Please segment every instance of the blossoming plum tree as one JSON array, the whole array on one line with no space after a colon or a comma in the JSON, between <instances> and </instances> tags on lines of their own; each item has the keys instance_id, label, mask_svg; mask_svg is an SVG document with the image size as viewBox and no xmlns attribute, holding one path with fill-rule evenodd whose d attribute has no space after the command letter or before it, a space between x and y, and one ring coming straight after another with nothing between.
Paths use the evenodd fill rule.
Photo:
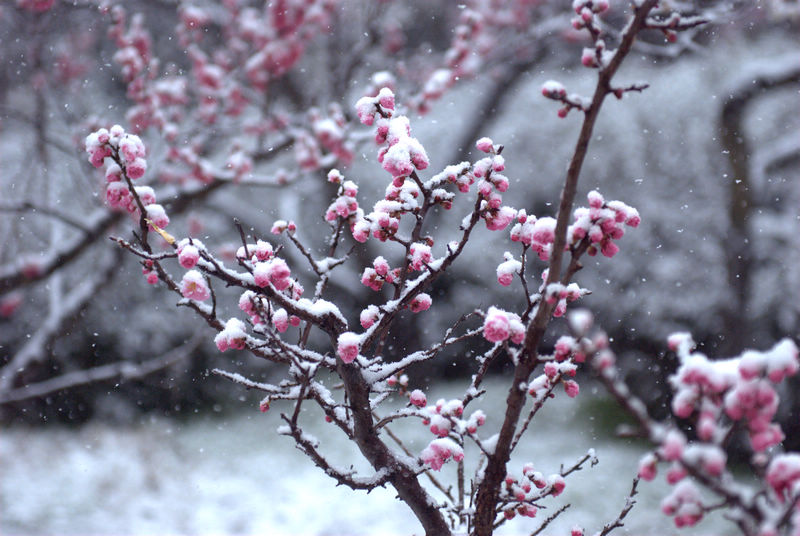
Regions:
<instances>
[{"instance_id":1,"label":"blossoming plum tree","mask_svg":"<svg viewBox=\"0 0 800 536\"><path fill-rule=\"evenodd\" d=\"M427 44L406 42L409 10L405 2L279 1L264 5L244 0L152 2L21 0L0 7L0 30L4 35L2 83L5 182L12 193L0 202L1 224L9 239L0 254L0 317L14 323L0 377L0 404L13 404L67 387L120 376L122 365L131 379L175 363L176 355L159 344L148 350L157 356L144 363L120 363L79 374L87 366L62 353L56 343L75 322L87 322L84 333L100 332L82 316L114 317L96 307L93 297L106 288L127 294L119 257L104 247L108 235L139 209L116 168L109 166L97 200L85 197L69 201L83 186L80 172L70 164L87 130L111 125L104 113L124 108L128 139L158 137L159 144L149 144L150 155L126 163L129 178L145 177L136 188L153 218L165 223L167 216L198 233L207 222L202 211L218 193L237 189L282 187L351 162L360 139L340 102L356 78L375 87L405 88L410 109L423 113L451 87L480 73L484 65L510 65L517 78L543 48L533 37L549 33L558 13L550 3L466 1L463 8L440 9L455 27L452 38L439 39L437 52L416 53ZM352 208L352 192L345 191L331 207L329 218L346 215ZM47 383L55 371L74 371L68 382ZM27 186L14 189L15 167ZM62 181L49 181L55 168L67 175ZM58 207L73 202L78 218ZM483 119L480 111L466 130L474 130ZM113 349L126 358L125 343ZM100 79L91 75L110 71L115 74ZM349 50L346 56L331 54L330 50ZM509 87L498 80L499 96ZM82 269L85 264L98 267L89 273ZM150 283L158 277L147 267ZM175 54L175 42L185 53Z\"/></svg>"},{"instance_id":2,"label":"blossoming plum tree","mask_svg":"<svg viewBox=\"0 0 800 536\"><path fill-rule=\"evenodd\" d=\"M594 44L583 51L582 64L598 73L592 98L570 93L554 80L543 85L542 96L561 103L558 116L581 111L583 120L555 217L532 214L504 203L504 194L511 188L501 146L485 136L474 143L484 157L451 165L425 178L430 162L391 86L384 85L358 100L354 108L361 123L374 129L378 161L389 176L384 196L367 209L359 202L359 186L328 162L327 180L337 191L323 217L328 229L327 251L320 254L307 247L303 237L318 232L281 219L270 228L279 246L239 227L241 242L232 267L193 236L177 239L168 232L169 217L150 189L134 186L148 169L140 137L117 125L95 131L85 141L90 163L105 170L109 203L133 213L139 225L134 241L116 238L119 246L140 257L148 280L161 283L217 331L214 341L221 352L236 348L283 366L285 378L277 384L258 382L218 368L213 372L266 394L259 407L266 412L276 400L289 404L280 433L291 437L301 451L335 481L359 491L389 484L416 515L428 535L462 531L484 536L515 516L536 517L541 504L563 493L568 475L595 460L593 451L558 473L545 475L532 463L514 467L510 456L542 405L561 387L570 398L580 394L576 371L587 362L658 447L640 462L639 478L654 479L658 463L671 463L666 477L675 487L662 506L679 527L697 523L709 509L725 507L744 534L776 534L800 528L795 514L800 478L798 456L778 452L783 433L773 420L779 399L773 386L798 371L798 349L788 338L766 353L751 351L727 361L713 362L693 351L687 334L674 335L669 343L683 364L673 377L675 417L697 420L693 439L673 424L655 422L618 378L607 337L591 333L592 315L571 305L589 292L572 281L584 255L614 257L627 228L637 228L641 217L636 209L592 190L585 206L574 208L578 180L596 119L606 96L645 91L647 84L616 85L612 80L640 31L659 30L672 42L678 32L704 24L704 18L659 10L656 0L634 1L615 48L609 47L602 17L608 2L575 0L572 28L589 33ZM395 362L384 359L387 340L404 314L429 314L436 306L428 290L461 256L479 225L491 232L509 233L510 249L497 266L497 282L504 286L517 284L526 304L518 313L496 306L468 311L431 346L413 350ZM464 341L482 349L477 358L478 369L460 398L429 404L427 395L402 373ZM335 466L325 457L323 443L304 432L300 417L304 404L317 404L328 422L352 441L375 471L368 476ZM370 243L382 253L358 270L361 282L375 293L373 302L361 311L347 311L325 298L332 277L355 258L354 251ZM764 478L756 492L743 489L728 471L724 445L736 428L746 430ZM477 408L484 392L483 381L491 363L505 358L514 365L504 415L488 415ZM389 428L400 419L418 419L431 429L432 439L420 452L412 452ZM442 244L429 234L429 219L437 210L464 210L456 239ZM419 478L452 462L458 466L456 494L432 478L446 500L435 502ZM572 334L559 338L551 355L539 348L554 319L567 315ZM280 72L282 61L299 53L291 47L263 54L269 72ZM218 287L239 289L238 314L227 317ZM285 247L297 248L314 277L309 279L282 255ZM598 530L601 535L621 526L635 495L638 477L619 516ZM340 160L347 161L346 144L332 142L328 132L319 142ZM478 446L474 477L467 479L465 445ZM224 86L224 74L208 65L205 82L215 89ZM394 394L409 398L406 408L384 410L382 404ZM315 150L306 145L299 166L320 166ZM723 500L720 504L707 504L697 490L698 484ZM202 25L202 18L188 14L187 29ZM495 419L498 433L482 433L483 427ZM183 270L179 281L170 265L173 258ZM344 387L341 393L332 387L330 373ZM279 29L289 11L272 18ZM564 508L541 521L540 531ZM152 110L136 117L153 118ZM412 98L406 108L420 107Z\"/></svg>"},{"instance_id":3,"label":"blossoming plum tree","mask_svg":"<svg viewBox=\"0 0 800 536\"><path fill-rule=\"evenodd\" d=\"M402 41L391 2L369 2L366 38L354 23L353 55L322 63L335 75L308 94L291 74L321 34L337 30L335 0L281 0L258 10L245 1L180 2L177 36L189 60L185 70L155 57L154 36L139 13L129 17L124 4L87 1L74 9L103 8L128 100L127 128L93 119L84 145L91 165L103 169L103 206L78 223L56 210L54 217L80 231L73 241L56 235L46 255L0 270L0 290L14 290L51 277L132 215L134 239L115 238L119 246L139 257L146 282L167 288L217 332L213 339L219 351L245 350L282 370L281 381L266 384L220 368L214 373L265 394L259 409L284 408L282 429L317 466L339 483L360 491L391 484L429 534L489 533L517 516L537 519L541 530L566 508L557 504L571 473L596 460L593 451L550 475L533 462L510 458L543 404L562 389L569 398L580 395L578 371L588 365L635 418L655 449L639 463L639 478L653 479L661 463L673 488L662 508L680 527L697 523L710 509L725 508L744 534L797 533L800 522L796 513L800 467L797 456L779 451L784 432L773 421L778 403L777 384L797 372L797 348L787 339L767 352L751 352L717 363L694 351L689 335L677 335L668 342L683 363L673 378L675 414L685 426L654 421L620 380L607 336L592 330L592 316L574 306L588 291L572 280L586 256L615 257L625 231L640 225L638 210L593 190L576 209L577 184L604 98L645 91L646 83L618 84L612 80L642 31L651 30L672 42L707 19L671 11L652 0L617 5L611 17L605 1L575 0L571 20L559 2L466 1L445 53L423 69L400 53ZM548 215L508 202L518 170L506 170L503 145L483 136L482 113L464 130L465 142L454 141L453 155L472 145L483 157L450 165L433 174L427 149L413 135L409 115L424 112L460 80L500 66L482 111L498 104L506 87L544 53L536 38L555 31L589 36L580 63L598 74L594 94L588 99L551 80L541 87L543 97L559 103L558 117L583 120L556 214ZM239 228L241 246L228 257L203 244L195 229L176 231L174 221L195 202L232 186L292 186L303 174L323 173L334 196L319 211L319 227L278 219L268 231ZM432 317L437 308L436 285L458 265L481 227L508 243L507 253L495 261L498 286L517 288L524 305L516 310L500 302L468 311L433 344L410 349L397 360L389 360L390 340L403 336L401 322L412 315ZM59 327L94 296L103 274L112 273L117 261L112 257L97 274L80 274L92 283L50 300L53 313L29 347L10 358L3 369L3 400L51 389L13 389L19 375L59 332ZM403 373L465 344L475 349L475 373L460 398L437 400ZM306 405L317 405L330 425L350 439L373 469L367 476L334 465L325 454L325 444L305 432L301 418ZM372 137L387 185L373 204L359 190L370 190L346 170L361 144ZM504 415L480 410L488 369L499 361L513 366ZM755 485L738 484L728 469L725 447L736 432L744 433L754 452ZM340 97L368 63L384 66L352 110L326 103L326 91ZM391 428L401 420L420 420L432 434L427 445L413 451ZM331 286L339 281L368 288L372 299L363 309L332 298ZM433 236L437 216L446 210L463 214L451 242ZM40 22L63 2L18 0L17 11ZM52 81L44 68L45 39L40 33L35 50L38 96ZM559 317L567 316L572 333L558 338L551 354L543 341ZM79 80L81 69L67 53L59 62L59 83ZM596 530L603 535L620 526L632 506L637 480L618 516ZM449 463L457 467L454 486L441 484L436 473ZM82 383L120 373L116 368L77 376ZM278 172L272 167L284 148L294 155ZM321 234L328 234L324 252L308 245ZM385 401L408 398L407 406L393 410ZM13 295L0 305L10 311L20 296ZM40 150L50 145L41 127ZM709 503L698 487L719 498ZM369 129L352 125L353 114ZM439 491L434 496L422 475Z\"/></svg>"}]
</instances>

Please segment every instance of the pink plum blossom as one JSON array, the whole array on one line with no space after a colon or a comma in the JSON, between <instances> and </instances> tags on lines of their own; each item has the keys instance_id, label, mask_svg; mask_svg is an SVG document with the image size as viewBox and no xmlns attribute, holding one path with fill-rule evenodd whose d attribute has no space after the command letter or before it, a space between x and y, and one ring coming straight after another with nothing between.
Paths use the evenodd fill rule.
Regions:
<instances>
[{"instance_id":1,"label":"pink plum blossom","mask_svg":"<svg viewBox=\"0 0 800 536\"><path fill-rule=\"evenodd\" d=\"M337 353L344 363L350 363L354 361L358 355L360 347L361 340L359 336L352 332L345 332L338 336L337 349Z\"/></svg>"},{"instance_id":2,"label":"pink plum blossom","mask_svg":"<svg viewBox=\"0 0 800 536\"><path fill-rule=\"evenodd\" d=\"M189 270L183 277L181 281L180 287L182 295L186 298L200 301L204 301L210 297L210 290L202 274L196 270Z\"/></svg>"}]
</instances>

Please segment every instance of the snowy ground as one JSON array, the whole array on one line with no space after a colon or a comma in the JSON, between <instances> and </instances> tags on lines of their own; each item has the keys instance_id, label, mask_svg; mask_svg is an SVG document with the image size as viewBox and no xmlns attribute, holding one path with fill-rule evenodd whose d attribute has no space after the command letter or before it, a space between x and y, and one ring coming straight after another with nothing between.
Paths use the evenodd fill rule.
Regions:
<instances>
[{"instance_id":1,"label":"snowy ground","mask_svg":"<svg viewBox=\"0 0 800 536\"><path fill-rule=\"evenodd\" d=\"M254 410L246 415L227 417L201 417L185 423L153 418L136 427L116 428L94 423L76 431L61 428L4 430L0 438L0 533L5 534L157 535L166 534L367 535L421 534L419 524L388 488L356 495L325 477L294 448L290 439L275 435L281 409L277 404L265 415ZM570 463L594 446L601 464L568 477L566 492L557 504L570 503L574 506L547 529L546 534L565 535L573 524L581 523L590 534L617 515L623 503L643 447L616 441L595 432L595 419L580 409L593 405L591 394L582 393L576 402L561 395L541 412L511 465L532 461L544 474L557 471L561 462ZM667 485L660 478L654 483L642 483L637 505L618 534L666 536L679 533L657 507ZM322 440L340 464L352 457L339 433L311 415L308 431ZM731 525L717 517L684 534L721 536L735 533ZM501 534L530 534L540 520L515 519L503 527ZM418 424L400 432L414 436L408 446L417 452L432 438L425 428ZM446 482L456 474L450 463L437 475ZM436 390L445 397L459 394L446 386ZM491 400L481 405L490 412Z\"/></svg>"}]
</instances>

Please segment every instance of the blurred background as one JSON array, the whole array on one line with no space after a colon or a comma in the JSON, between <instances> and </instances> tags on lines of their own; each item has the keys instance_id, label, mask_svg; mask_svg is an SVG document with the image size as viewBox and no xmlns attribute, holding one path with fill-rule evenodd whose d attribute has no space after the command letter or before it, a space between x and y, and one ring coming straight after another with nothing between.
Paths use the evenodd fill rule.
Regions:
<instances>
[{"instance_id":1,"label":"blurred background","mask_svg":"<svg viewBox=\"0 0 800 536\"><path fill-rule=\"evenodd\" d=\"M187 452L205 448L197 437L230 438L265 430L250 421L259 397L208 373L214 366L266 380L279 372L250 356L217 352L211 330L160 287L147 284L137 259L123 253L108 237L132 238L133 218L107 208L103 176L88 164L82 142L96 128L118 123L141 135L148 148L148 171L143 181L154 188L171 219L171 234L197 237L221 256L230 258L240 242L234 219L263 238L277 218L297 221L299 237L323 252L322 216L335 191L323 178L335 166L359 185L359 203L367 208L382 195L386 181L369 130L359 125L352 107L358 98L389 84L431 159L430 174L475 155L474 141L485 135L503 144L512 205L539 216L553 215L580 121L575 111L562 120L539 89L547 79L560 80L570 92L591 95L595 75L579 63L586 37L571 28L569 6L551 0L437 2L332 0L287 2L286 20L263 2L140 0L122 2L19 0L0 5L0 410L3 486L0 521L18 533L107 533L109 515L89 524L47 525L61 515L74 521L77 514L36 509L36 494L16 501L14 489L34 470L18 453L25 448L34 461L52 456L51 448L72 441L71 455L96 460L95 447L137 467L134 488L159 494L160 469L147 481L153 444L188 441ZM795 0L694 2L690 9L713 20L668 44L660 32L645 33L618 76L619 83L648 82L650 89L606 102L581 177L579 200L592 188L639 209L643 224L623 238L615 259L589 258L576 280L593 293L582 300L608 334L631 383L658 416L667 406L666 379L676 364L664 341L673 331L689 331L711 357L726 357L800 334L800 32L800 6ZM519 294L495 284L495 268L511 244L482 229L459 263L434 287L431 315L405 318L387 352L389 360L434 340L464 312L495 304L514 311L524 303ZM372 296L356 279L379 250L365 248L353 266L334 277L327 299L339 304L351 323ZM474 371L455 362L471 348L462 348L409 374L418 384L449 386ZM274 524L204 525L188 506L170 532L255 532ZM789 448L800 447L797 388L784 392L783 424ZM464 212L456 205L427 230L441 242L455 230ZM154 525L125 525L148 517L132 513L109 532L164 529L165 517L153 513ZM605 18L611 47L625 17L624 4L616 1ZM281 441L266 433L235 456ZM614 427L597 427L584 436L610 442ZM614 411L599 401L581 407L600 416ZM236 299L222 292L220 304L236 314ZM76 475L49 469L63 486ZM337 533L334 526L306 528L309 533ZM287 260L301 262L301 256L287 247ZM182 429L191 439L170 439Z\"/></svg>"}]
</instances>

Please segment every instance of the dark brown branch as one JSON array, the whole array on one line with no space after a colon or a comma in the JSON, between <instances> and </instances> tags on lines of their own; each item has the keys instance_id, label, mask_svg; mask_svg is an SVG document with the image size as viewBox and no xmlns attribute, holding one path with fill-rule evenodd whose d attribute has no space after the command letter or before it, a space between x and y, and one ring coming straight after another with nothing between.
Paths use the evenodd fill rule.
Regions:
<instances>
[{"instance_id":1,"label":"dark brown branch","mask_svg":"<svg viewBox=\"0 0 800 536\"><path fill-rule=\"evenodd\" d=\"M192 340L158 357L139 363L132 363L123 361L64 374L51 379L17 388L0 394L0 405L33 398L38 398L56 392L83 385L120 378L127 380L138 379L164 369L186 358L199 347L202 337L196 335Z\"/></svg>"}]
</instances>

